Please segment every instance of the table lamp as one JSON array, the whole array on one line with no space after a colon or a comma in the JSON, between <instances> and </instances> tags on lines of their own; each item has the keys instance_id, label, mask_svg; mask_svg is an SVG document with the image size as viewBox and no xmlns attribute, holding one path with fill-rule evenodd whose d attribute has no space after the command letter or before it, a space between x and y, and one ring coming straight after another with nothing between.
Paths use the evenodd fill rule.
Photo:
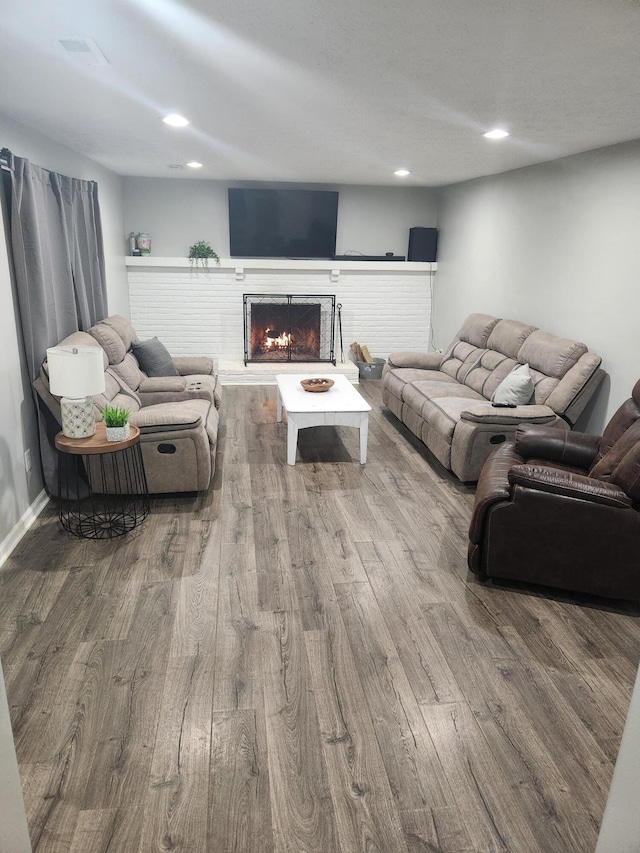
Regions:
<instances>
[{"instance_id":1,"label":"table lamp","mask_svg":"<svg viewBox=\"0 0 640 853\"><path fill-rule=\"evenodd\" d=\"M90 396L105 391L103 352L99 347L85 346L57 346L47 349L47 356L50 390L53 395L61 397L62 433L69 438L86 438L95 434L94 403Z\"/></svg>"}]
</instances>

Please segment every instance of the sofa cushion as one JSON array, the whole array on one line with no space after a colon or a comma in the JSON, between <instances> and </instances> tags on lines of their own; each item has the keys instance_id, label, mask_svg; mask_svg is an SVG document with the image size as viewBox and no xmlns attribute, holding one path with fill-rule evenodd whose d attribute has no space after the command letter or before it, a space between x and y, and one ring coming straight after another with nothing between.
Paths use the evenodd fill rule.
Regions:
<instances>
[{"instance_id":1,"label":"sofa cushion","mask_svg":"<svg viewBox=\"0 0 640 853\"><path fill-rule=\"evenodd\" d=\"M120 364L124 359L127 352L127 348L117 331L109 325L104 322L100 322L89 329L89 333L100 345L107 355L109 364L114 365Z\"/></svg>"},{"instance_id":2,"label":"sofa cushion","mask_svg":"<svg viewBox=\"0 0 640 853\"><path fill-rule=\"evenodd\" d=\"M588 350L583 343L568 339L564 339L538 329L529 335L518 353L517 360L521 363L529 363L531 367L549 377L560 379L569 371Z\"/></svg>"},{"instance_id":3,"label":"sofa cushion","mask_svg":"<svg viewBox=\"0 0 640 853\"><path fill-rule=\"evenodd\" d=\"M105 393L93 396L93 400L100 411L106 406L110 406L124 408L128 411L133 412L140 410L140 399L133 393L128 393L127 390L123 390L115 377L110 371L105 371Z\"/></svg>"},{"instance_id":4,"label":"sofa cushion","mask_svg":"<svg viewBox=\"0 0 640 853\"><path fill-rule=\"evenodd\" d=\"M513 404L517 406L523 406L529 403L533 394L534 386L529 369L529 365L525 364L514 368L502 381L495 390L490 398L493 403Z\"/></svg>"},{"instance_id":5,"label":"sofa cushion","mask_svg":"<svg viewBox=\"0 0 640 853\"><path fill-rule=\"evenodd\" d=\"M447 444L451 445L455 429L461 417L461 413L469 407L469 398L464 396L450 396L426 400L422 410L422 417L430 426L434 428Z\"/></svg>"},{"instance_id":6,"label":"sofa cushion","mask_svg":"<svg viewBox=\"0 0 640 853\"><path fill-rule=\"evenodd\" d=\"M631 424L623 434L611 447L604 455L597 457L589 472L589 476L602 480L608 481L617 467L622 461L630 450L636 445L640 443L640 420L637 420Z\"/></svg>"},{"instance_id":7,"label":"sofa cushion","mask_svg":"<svg viewBox=\"0 0 640 853\"><path fill-rule=\"evenodd\" d=\"M474 345L466 341L455 341L454 343L444 355L440 368L441 372L445 373L455 380L460 383L464 383L469 373L475 366L482 356L485 350Z\"/></svg>"},{"instance_id":8,"label":"sofa cushion","mask_svg":"<svg viewBox=\"0 0 640 853\"><path fill-rule=\"evenodd\" d=\"M150 377L171 376L179 376L179 373L173 362L170 354L162 342L156 337L145 341L133 342L132 349L142 371Z\"/></svg>"},{"instance_id":9,"label":"sofa cushion","mask_svg":"<svg viewBox=\"0 0 640 853\"><path fill-rule=\"evenodd\" d=\"M513 359L501 353L491 350L484 350L475 364L469 371L463 383L472 388L486 399L490 399L495 390L505 378L518 365Z\"/></svg>"},{"instance_id":10,"label":"sofa cushion","mask_svg":"<svg viewBox=\"0 0 640 853\"><path fill-rule=\"evenodd\" d=\"M468 316L458 334L457 339L467 342L478 348L486 348L488 340L499 319L490 315L475 313Z\"/></svg>"},{"instance_id":11,"label":"sofa cushion","mask_svg":"<svg viewBox=\"0 0 640 853\"><path fill-rule=\"evenodd\" d=\"M451 383L451 377L439 371L425 370L409 368L395 368L386 374L384 381L386 389L394 396L402 401L403 397L404 389L412 383L425 380L445 382Z\"/></svg>"},{"instance_id":12,"label":"sofa cushion","mask_svg":"<svg viewBox=\"0 0 640 853\"><path fill-rule=\"evenodd\" d=\"M487 349L495 350L517 361L518 354L522 346L531 333L535 331L537 327L525 324L518 321L501 319L493 328L487 342Z\"/></svg>"},{"instance_id":13,"label":"sofa cushion","mask_svg":"<svg viewBox=\"0 0 640 853\"><path fill-rule=\"evenodd\" d=\"M132 352L128 352L120 364L113 365L109 368L114 374L120 382L133 392L137 391L141 383L147 376L142 372L135 357Z\"/></svg>"},{"instance_id":14,"label":"sofa cushion","mask_svg":"<svg viewBox=\"0 0 640 853\"><path fill-rule=\"evenodd\" d=\"M624 456L612 473L609 482L619 486L636 503L640 503L640 443L636 443Z\"/></svg>"},{"instance_id":15,"label":"sofa cushion","mask_svg":"<svg viewBox=\"0 0 640 853\"><path fill-rule=\"evenodd\" d=\"M419 380L405 386L402 399L405 404L424 417L424 409L425 403L442 398L450 398L465 399L467 404L484 399L472 389L449 380L449 382L443 382L428 380Z\"/></svg>"},{"instance_id":16,"label":"sofa cushion","mask_svg":"<svg viewBox=\"0 0 640 853\"><path fill-rule=\"evenodd\" d=\"M640 408L632 397L623 403L613 416L605 428L600 444L598 455L594 461L595 465L613 446L622 436L628 428L640 418Z\"/></svg>"},{"instance_id":17,"label":"sofa cushion","mask_svg":"<svg viewBox=\"0 0 640 853\"><path fill-rule=\"evenodd\" d=\"M111 327L118 335L121 339L126 350L131 349L132 343L138 340L135 330L128 319L119 315L113 315L101 321L103 323Z\"/></svg>"}]
</instances>

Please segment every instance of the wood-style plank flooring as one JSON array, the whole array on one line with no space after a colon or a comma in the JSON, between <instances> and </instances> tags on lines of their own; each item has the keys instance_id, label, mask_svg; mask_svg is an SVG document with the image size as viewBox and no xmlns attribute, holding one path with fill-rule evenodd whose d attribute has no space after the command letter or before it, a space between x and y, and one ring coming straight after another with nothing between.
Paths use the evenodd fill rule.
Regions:
<instances>
[{"instance_id":1,"label":"wood-style plank flooring","mask_svg":"<svg viewBox=\"0 0 640 853\"><path fill-rule=\"evenodd\" d=\"M286 465L286 424L276 424L275 386L227 387L216 477L208 494L155 499L146 524L118 542L83 542L59 531L54 509L47 509L0 571L0 647L33 847L37 853L228 853L489 853L553 853L594 850L640 654L640 622L636 612L530 591L483 587L466 570L466 533L474 492L448 475L382 405L378 381L359 386L372 405L367 466L359 466L357 430L325 427L301 432L296 467Z\"/></svg>"}]
</instances>

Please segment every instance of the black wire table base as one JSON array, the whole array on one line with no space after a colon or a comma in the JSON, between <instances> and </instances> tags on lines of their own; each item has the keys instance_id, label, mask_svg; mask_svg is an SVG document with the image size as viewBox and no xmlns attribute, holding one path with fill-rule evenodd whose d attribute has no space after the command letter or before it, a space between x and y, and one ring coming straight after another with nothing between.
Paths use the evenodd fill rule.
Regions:
<instances>
[{"instance_id":1,"label":"black wire table base","mask_svg":"<svg viewBox=\"0 0 640 853\"><path fill-rule=\"evenodd\" d=\"M143 522L149 513L149 498L140 445L136 444L121 450L96 454L79 454L59 453L58 477L59 493L59 521L64 530L76 536L89 539L111 539L126 534Z\"/></svg>"}]
</instances>

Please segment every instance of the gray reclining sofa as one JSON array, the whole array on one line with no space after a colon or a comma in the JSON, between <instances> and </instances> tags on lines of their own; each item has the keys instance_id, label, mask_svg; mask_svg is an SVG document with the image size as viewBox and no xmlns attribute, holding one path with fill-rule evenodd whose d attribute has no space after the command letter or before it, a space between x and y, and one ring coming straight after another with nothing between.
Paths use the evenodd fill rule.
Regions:
<instances>
[{"instance_id":1,"label":"gray reclining sofa","mask_svg":"<svg viewBox=\"0 0 640 853\"><path fill-rule=\"evenodd\" d=\"M442 464L464 482L477 481L484 463L492 449L514 433L519 423L538 423L569 430L573 427L605 375L600 368L601 358L578 341L561 338L524 323L483 314L471 314L444 353L412 351L390 353L382 375L382 398L384 403L429 449ZM534 391L528 403L511 408L494 408L491 402L492 394L515 367L528 364Z\"/></svg>"}]
</instances>

